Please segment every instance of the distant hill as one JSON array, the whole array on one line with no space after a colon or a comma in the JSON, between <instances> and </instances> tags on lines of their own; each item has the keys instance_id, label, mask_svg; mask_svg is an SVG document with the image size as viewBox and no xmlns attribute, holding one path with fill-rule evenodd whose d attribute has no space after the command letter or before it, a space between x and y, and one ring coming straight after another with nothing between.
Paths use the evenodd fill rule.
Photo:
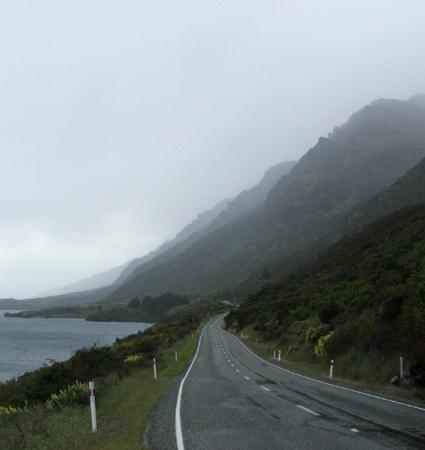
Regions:
<instances>
[{"instance_id":1,"label":"distant hill","mask_svg":"<svg viewBox=\"0 0 425 450\"><path fill-rule=\"evenodd\" d=\"M425 157L425 110L416 97L407 101L389 100L378 100L354 114L344 126L336 128L327 138L320 138L318 142L299 162L288 175L282 177L267 196L264 206L227 223L195 242L179 254L154 266L146 266L143 273L134 272L132 277L109 296L109 301L120 301L135 295L158 294L168 291L193 294L234 287L262 265L303 251L333 232L337 232L347 214L355 207L369 200L387 188Z\"/></svg>"},{"instance_id":2,"label":"distant hill","mask_svg":"<svg viewBox=\"0 0 425 450\"><path fill-rule=\"evenodd\" d=\"M296 164L295 160L278 164L268 169L259 183L250 189L244 191L232 200L219 204L223 207L218 214L210 214L209 217L213 219L209 224L203 227L196 227L199 229L194 233L194 227L190 225L189 228L193 234L188 233L186 229L178 235L176 239L167 245L168 248L164 248L153 258L140 264L140 260L135 260L136 268L133 264L124 271L118 282L122 281L125 276L128 280L144 272L169 261L189 249L194 244L223 226L234 221L259 208L261 208L269 192L281 177L289 173ZM216 206L213 212L219 212ZM131 274L128 273L132 270Z\"/></svg>"},{"instance_id":3,"label":"distant hill","mask_svg":"<svg viewBox=\"0 0 425 450\"><path fill-rule=\"evenodd\" d=\"M56 296L85 291L89 291L95 289L104 287L112 284L116 282L122 272L128 265L128 263L110 269L108 270L91 276L77 281L66 286L52 290L45 295L48 296Z\"/></svg>"},{"instance_id":4,"label":"distant hill","mask_svg":"<svg viewBox=\"0 0 425 450\"><path fill-rule=\"evenodd\" d=\"M198 217L188 225L183 228L176 236L173 240L166 242L153 251L142 257L132 260L122 271L119 276L115 281L117 285L121 284L132 274L134 270L141 266L150 262L160 255L166 252L174 247L210 225L227 207L231 200L229 199L225 199L210 209L198 215Z\"/></svg>"},{"instance_id":5,"label":"distant hill","mask_svg":"<svg viewBox=\"0 0 425 450\"><path fill-rule=\"evenodd\" d=\"M83 304L97 303L103 300L113 290L111 286L91 290L59 295L25 299L26 300L4 299L0 299L0 310L6 310L10 309L19 310L39 310L54 307L73 306Z\"/></svg>"},{"instance_id":6,"label":"distant hill","mask_svg":"<svg viewBox=\"0 0 425 450\"><path fill-rule=\"evenodd\" d=\"M288 358L295 360L322 361L327 365L330 358L337 358L338 374L371 381L389 381L397 372L398 355L403 355L410 365L418 382L425 384L425 283L424 274L425 236L425 203L407 208L380 219L359 232L346 238L332 246L301 271L285 278L276 284L266 286L255 295L244 301L231 313L226 323L240 330L248 327L257 335L266 340L277 341Z\"/></svg>"}]
</instances>

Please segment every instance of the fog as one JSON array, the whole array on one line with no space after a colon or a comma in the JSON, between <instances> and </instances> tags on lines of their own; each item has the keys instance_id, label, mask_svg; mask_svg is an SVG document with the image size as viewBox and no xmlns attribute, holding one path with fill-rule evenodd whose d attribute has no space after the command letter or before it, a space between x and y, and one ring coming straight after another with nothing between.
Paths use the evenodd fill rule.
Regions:
<instances>
[{"instance_id":1,"label":"fog","mask_svg":"<svg viewBox=\"0 0 425 450\"><path fill-rule=\"evenodd\" d=\"M425 5L424 1L274 1L136 0L37 0L0 0L0 140L1 162L0 197L0 297L25 297L39 294L145 254L217 202L255 184L270 165L300 157L321 136L346 120L351 113L378 97L406 98L425 89Z\"/></svg>"}]
</instances>

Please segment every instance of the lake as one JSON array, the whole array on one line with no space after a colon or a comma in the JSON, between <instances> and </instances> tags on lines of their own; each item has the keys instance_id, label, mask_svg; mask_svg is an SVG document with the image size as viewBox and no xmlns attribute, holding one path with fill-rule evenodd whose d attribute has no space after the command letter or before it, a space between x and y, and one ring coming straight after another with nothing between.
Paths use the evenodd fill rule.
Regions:
<instances>
[{"instance_id":1,"label":"lake","mask_svg":"<svg viewBox=\"0 0 425 450\"><path fill-rule=\"evenodd\" d=\"M151 324L139 323L113 322L90 322L79 319L8 318L3 315L8 311L0 311L0 382L13 378L26 372L34 370L45 364L49 364L54 361L60 361L68 359L76 350L96 344L97 346L111 344L117 339L147 328Z\"/></svg>"}]
</instances>

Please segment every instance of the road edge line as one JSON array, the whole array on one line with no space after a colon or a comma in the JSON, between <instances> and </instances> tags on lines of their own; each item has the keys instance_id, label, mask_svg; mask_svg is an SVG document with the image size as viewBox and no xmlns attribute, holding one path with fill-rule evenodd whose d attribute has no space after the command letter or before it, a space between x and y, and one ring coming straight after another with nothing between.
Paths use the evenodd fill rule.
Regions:
<instances>
[{"instance_id":1,"label":"road edge line","mask_svg":"<svg viewBox=\"0 0 425 450\"><path fill-rule=\"evenodd\" d=\"M425 412L425 408L391 399L373 394L368 393L364 392L351 388L346 387L320 380L304 375L298 373L281 367L274 364L262 358L253 351L237 337L228 331L223 329L227 333L236 340L254 356L265 363L282 371L314 382L329 386L334 388L343 390L361 395L368 397L377 399L398 405L407 407Z\"/></svg>"},{"instance_id":2,"label":"road edge line","mask_svg":"<svg viewBox=\"0 0 425 450\"><path fill-rule=\"evenodd\" d=\"M175 413L175 430L177 449L179 450L183 450L185 449L184 445L182 428L181 421L181 400L183 389L184 384L195 362L198 355L201 343L205 328L205 325L200 335L196 352L190 365L185 375L180 383L177 399Z\"/></svg>"}]
</instances>

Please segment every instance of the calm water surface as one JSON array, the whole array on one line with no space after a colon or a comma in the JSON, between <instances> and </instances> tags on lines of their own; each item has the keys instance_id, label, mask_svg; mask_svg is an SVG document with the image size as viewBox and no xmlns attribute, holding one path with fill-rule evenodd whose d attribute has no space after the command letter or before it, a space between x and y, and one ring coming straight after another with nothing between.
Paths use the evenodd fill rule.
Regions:
<instances>
[{"instance_id":1,"label":"calm water surface","mask_svg":"<svg viewBox=\"0 0 425 450\"><path fill-rule=\"evenodd\" d=\"M45 319L39 318L25 319L4 317L5 311L0 311L0 382L39 368L44 364L49 364L53 361L67 359L78 349L96 344L101 345L111 344L119 337L123 337L141 330L148 328L151 324L137 323L99 322L89 322L78 319Z\"/></svg>"}]
</instances>

